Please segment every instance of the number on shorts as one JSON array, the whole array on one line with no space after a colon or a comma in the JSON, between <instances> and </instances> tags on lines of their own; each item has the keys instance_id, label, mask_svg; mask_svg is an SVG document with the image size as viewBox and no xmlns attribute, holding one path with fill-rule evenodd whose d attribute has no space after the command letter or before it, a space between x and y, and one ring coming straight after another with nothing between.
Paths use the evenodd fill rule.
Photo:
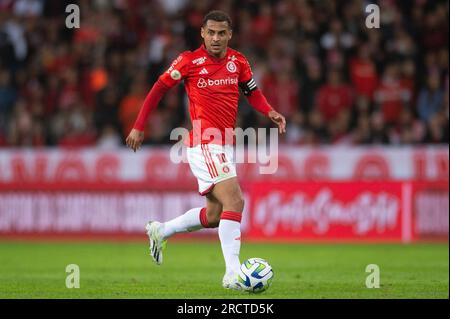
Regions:
<instances>
[{"instance_id":1,"label":"number on shorts","mask_svg":"<svg viewBox=\"0 0 450 319\"><path fill-rule=\"evenodd\" d=\"M216 154L217 158L218 157L220 164L223 164L227 162L227 161L226 157L224 153L219 153L221 154Z\"/></svg>"}]
</instances>

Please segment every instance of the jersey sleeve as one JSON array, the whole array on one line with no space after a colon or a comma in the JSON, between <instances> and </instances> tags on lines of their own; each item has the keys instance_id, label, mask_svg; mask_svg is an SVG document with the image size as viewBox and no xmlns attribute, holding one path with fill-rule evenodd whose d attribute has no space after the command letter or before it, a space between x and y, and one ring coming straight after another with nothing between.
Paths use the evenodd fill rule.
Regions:
<instances>
[{"instance_id":1,"label":"jersey sleeve","mask_svg":"<svg viewBox=\"0 0 450 319\"><path fill-rule=\"evenodd\" d=\"M251 92L257 89L257 85L254 79L253 78L253 73L251 69L250 65L247 59L242 55L239 56L239 60L241 67L239 77L239 83L238 83L241 90L245 96L250 96Z\"/></svg>"},{"instance_id":2,"label":"jersey sleeve","mask_svg":"<svg viewBox=\"0 0 450 319\"><path fill-rule=\"evenodd\" d=\"M180 82L188 75L190 63L189 55L189 51L186 51L181 54L173 61L171 65L159 78L166 86L170 88L174 86Z\"/></svg>"},{"instance_id":3,"label":"jersey sleeve","mask_svg":"<svg viewBox=\"0 0 450 319\"><path fill-rule=\"evenodd\" d=\"M239 58L240 62L241 68L239 76L239 83L245 83L252 79L253 75L250 64L249 63L247 59L242 55L241 54Z\"/></svg>"}]
</instances>

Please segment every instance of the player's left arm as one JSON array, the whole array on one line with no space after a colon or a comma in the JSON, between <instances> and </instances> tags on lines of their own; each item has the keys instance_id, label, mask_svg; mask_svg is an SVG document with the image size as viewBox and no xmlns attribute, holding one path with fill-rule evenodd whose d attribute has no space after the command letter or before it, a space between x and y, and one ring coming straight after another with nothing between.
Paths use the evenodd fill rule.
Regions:
<instances>
[{"instance_id":1,"label":"player's left arm","mask_svg":"<svg viewBox=\"0 0 450 319\"><path fill-rule=\"evenodd\" d=\"M247 60L245 58L242 64L242 69L240 73L239 80L239 86L246 97L251 106L255 108L255 109L269 118L278 126L280 134L281 134L286 132L286 121L284 116L276 111L268 102L266 98L263 94L261 90L257 87L256 83L252 76L251 68Z\"/></svg>"}]
</instances>

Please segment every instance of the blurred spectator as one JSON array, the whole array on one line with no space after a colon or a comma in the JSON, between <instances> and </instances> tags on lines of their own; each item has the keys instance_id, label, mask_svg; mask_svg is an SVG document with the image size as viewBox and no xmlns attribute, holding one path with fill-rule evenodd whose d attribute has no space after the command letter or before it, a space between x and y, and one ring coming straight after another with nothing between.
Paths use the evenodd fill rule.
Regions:
<instances>
[{"instance_id":1,"label":"blurred spectator","mask_svg":"<svg viewBox=\"0 0 450 319\"><path fill-rule=\"evenodd\" d=\"M109 85L97 93L94 114L94 124L98 132L101 132L105 126L113 126L122 133L122 129L119 130L120 124L118 116L119 108L118 109L120 94L115 89L113 85Z\"/></svg>"},{"instance_id":2,"label":"blurred spectator","mask_svg":"<svg viewBox=\"0 0 450 319\"><path fill-rule=\"evenodd\" d=\"M440 75L436 72L432 72L428 77L426 87L422 88L419 94L417 102L417 111L419 115L420 119L427 123L431 118L433 116L443 109L444 93L441 88L440 81Z\"/></svg>"},{"instance_id":3,"label":"blurred spectator","mask_svg":"<svg viewBox=\"0 0 450 319\"><path fill-rule=\"evenodd\" d=\"M17 93L15 89L12 85L11 77L10 73L4 70L0 69L0 132L7 126L8 119L12 110L14 105L17 98Z\"/></svg>"},{"instance_id":4,"label":"blurred spectator","mask_svg":"<svg viewBox=\"0 0 450 319\"><path fill-rule=\"evenodd\" d=\"M440 49L448 45L448 1L426 1L428 5L434 3L435 5L434 7L430 7L425 14L423 21L421 32L422 38L422 43L426 51L434 51Z\"/></svg>"},{"instance_id":5,"label":"blurred spectator","mask_svg":"<svg viewBox=\"0 0 450 319\"><path fill-rule=\"evenodd\" d=\"M404 145L411 144L416 144L420 142L424 139L426 131L425 125L420 121L414 118L412 111L408 108L404 108L400 116L399 122L396 126L391 128L390 133L389 139L391 144L400 144Z\"/></svg>"},{"instance_id":6,"label":"blurred spectator","mask_svg":"<svg viewBox=\"0 0 450 319\"><path fill-rule=\"evenodd\" d=\"M357 118L357 122L356 127L353 133L353 144L370 144L371 142L371 132L370 121L370 117L366 115Z\"/></svg>"},{"instance_id":7,"label":"blurred spectator","mask_svg":"<svg viewBox=\"0 0 450 319\"><path fill-rule=\"evenodd\" d=\"M353 138L349 132L350 118L350 110L346 109L337 114L336 118L328 123L328 127L329 143L334 144L353 144Z\"/></svg>"},{"instance_id":8,"label":"blurred spectator","mask_svg":"<svg viewBox=\"0 0 450 319\"><path fill-rule=\"evenodd\" d=\"M271 38L273 34L274 28L274 21L272 15L272 10L271 6L267 3L263 3L259 8L259 14L253 18L250 26L250 30L252 30L252 40L256 47L263 49L265 48L267 39Z\"/></svg>"},{"instance_id":9,"label":"blurred spectator","mask_svg":"<svg viewBox=\"0 0 450 319\"><path fill-rule=\"evenodd\" d=\"M322 113L315 109L309 113L307 131L305 137L304 143L309 144L318 144L325 143L328 138L328 132L327 132L324 120Z\"/></svg>"},{"instance_id":10,"label":"blurred spectator","mask_svg":"<svg viewBox=\"0 0 450 319\"><path fill-rule=\"evenodd\" d=\"M389 125L398 123L404 107L409 107L409 103L411 98L411 92L400 82L398 65L394 64L389 64L385 69L382 80L375 93L375 101L382 113L384 122Z\"/></svg>"},{"instance_id":11,"label":"blurred spectator","mask_svg":"<svg viewBox=\"0 0 450 319\"><path fill-rule=\"evenodd\" d=\"M363 44L359 47L357 56L351 60L349 67L350 67L350 72L351 80L357 95L361 95L366 97L372 99L374 92L378 85L378 76L375 63L371 57L369 45Z\"/></svg>"},{"instance_id":12,"label":"blurred spectator","mask_svg":"<svg viewBox=\"0 0 450 319\"><path fill-rule=\"evenodd\" d=\"M424 142L431 143L448 143L448 117L447 119L441 114L434 114L430 119L427 124L428 124L428 128L427 135Z\"/></svg>"},{"instance_id":13,"label":"blurred spectator","mask_svg":"<svg viewBox=\"0 0 450 319\"><path fill-rule=\"evenodd\" d=\"M416 78L417 80L416 71L416 67L412 59L407 59L400 63L400 79L402 87L410 94L410 99L411 103L416 100L417 96L416 85Z\"/></svg>"},{"instance_id":14,"label":"blurred spectator","mask_svg":"<svg viewBox=\"0 0 450 319\"><path fill-rule=\"evenodd\" d=\"M302 70L300 73L300 100L301 110L306 113L309 113L314 105L315 105L317 92L321 86L322 82L322 67L318 58L313 56L309 56L303 61L299 62L298 70Z\"/></svg>"},{"instance_id":15,"label":"blurred spectator","mask_svg":"<svg viewBox=\"0 0 450 319\"><path fill-rule=\"evenodd\" d=\"M265 77L262 84L262 89L268 101L272 105L277 105L277 111L278 111L288 118L292 116L296 113L299 107L299 100L298 96L299 90L297 82L292 76L288 69L284 69Z\"/></svg>"},{"instance_id":16,"label":"blurred spectator","mask_svg":"<svg viewBox=\"0 0 450 319\"><path fill-rule=\"evenodd\" d=\"M320 88L317 94L317 106L325 121L332 121L342 112L350 111L353 105L353 94L350 86L342 82L340 70L333 69L328 72L327 83Z\"/></svg>"},{"instance_id":17,"label":"blurred spectator","mask_svg":"<svg viewBox=\"0 0 450 319\"><path fill-rule=\"evenodd\" d=\"M389 142L389 138L386 126L385 125L383 114L380 112L376 112L372 114L371 119L371 127L370 142L373 144L388 144Z\"/></svg>"},{"instance_id":18,"label":"blurred spectator","mask_svg":"<svg viewBox=\"0 0 450 319\"><path fill-rule=\"evenodd\" d=\"M146 94L148 90L141 73L141 77L135 79L131 86L130 92L124 97L120 103L119 118L122 128L122 132L125 138L131 130L138 115L143 102L145 100Z\"/></svg>"}]
</instances>

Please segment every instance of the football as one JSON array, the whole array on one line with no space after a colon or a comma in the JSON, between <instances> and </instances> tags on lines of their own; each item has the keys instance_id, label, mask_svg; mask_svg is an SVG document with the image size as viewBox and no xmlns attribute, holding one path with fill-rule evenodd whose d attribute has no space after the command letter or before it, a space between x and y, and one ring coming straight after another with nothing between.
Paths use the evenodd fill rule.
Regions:
<instances>
[{"instance_id":1,"label":"football","mask_svg":"<svg viewBox=\"0 0 450 319\"><path fill-rule=\"evenodd\" d=\"M242 263L240 268L239 275L239 281L249 292L258 293L262 292L268 289L272 282L274 274L272 268L266 260L259 258L251 258Z\"/></svg>"}]
</instances>

